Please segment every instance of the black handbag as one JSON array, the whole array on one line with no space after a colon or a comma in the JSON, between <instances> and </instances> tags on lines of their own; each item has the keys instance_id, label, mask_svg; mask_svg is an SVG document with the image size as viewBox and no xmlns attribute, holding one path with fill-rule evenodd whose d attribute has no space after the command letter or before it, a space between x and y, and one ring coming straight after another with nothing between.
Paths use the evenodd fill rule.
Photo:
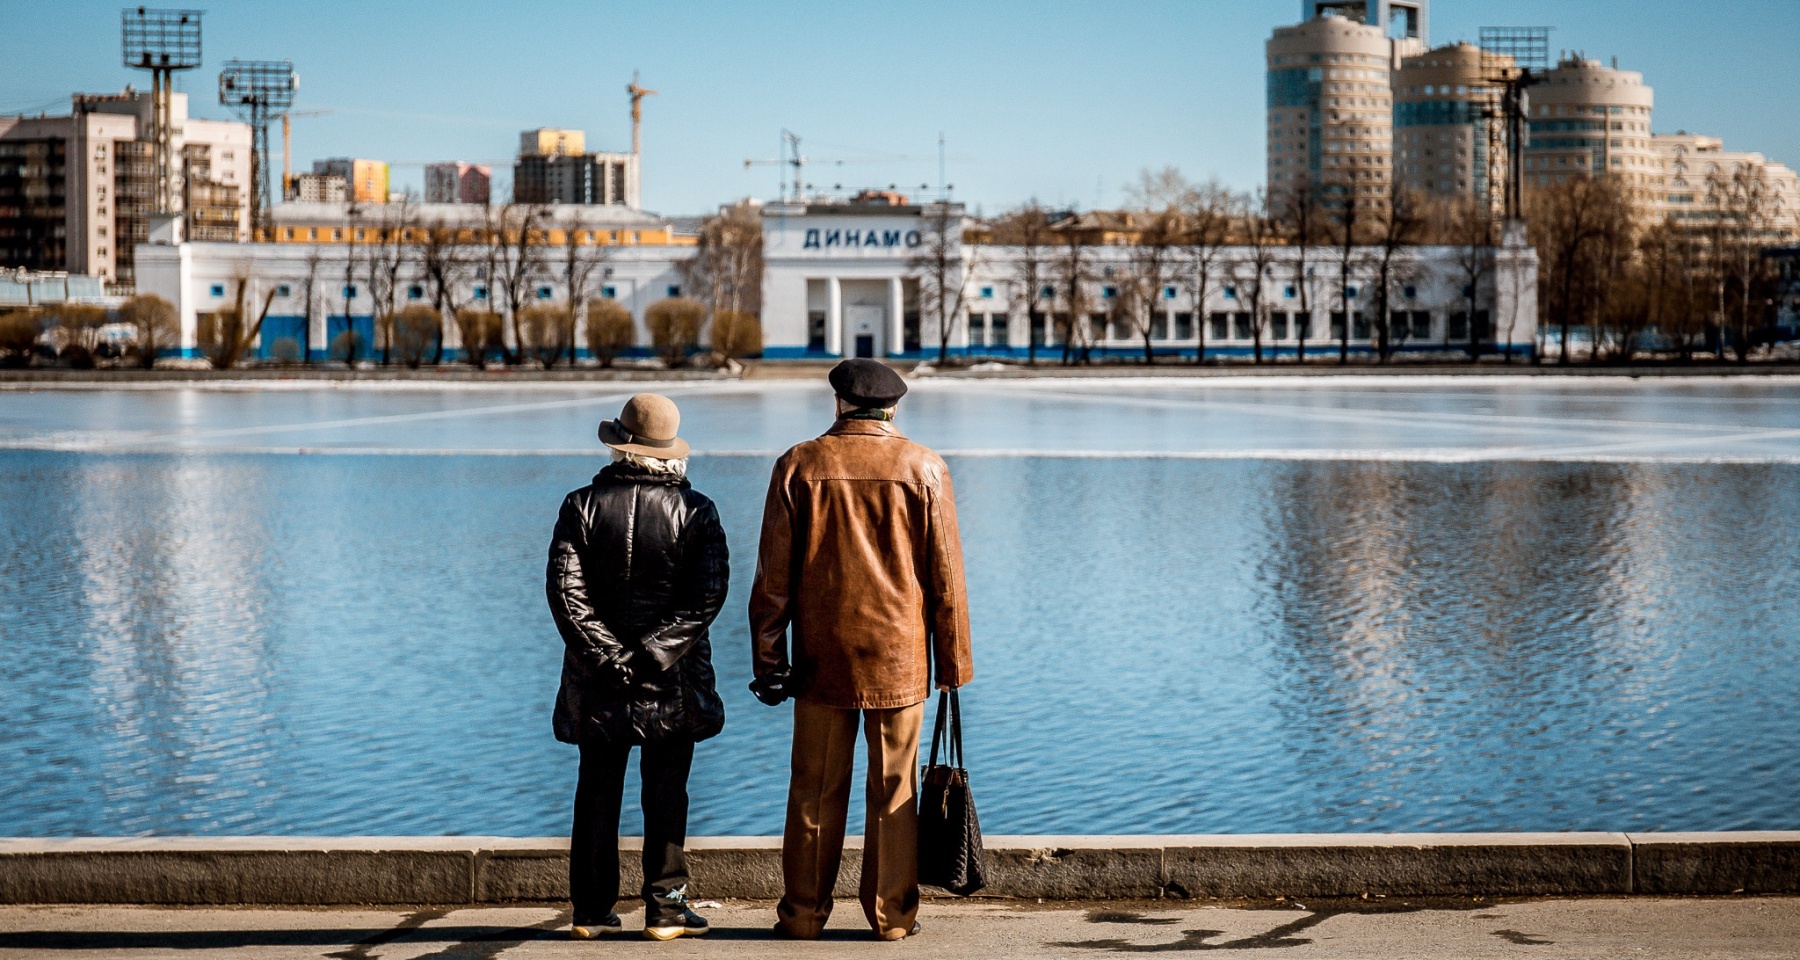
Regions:
<instances>
[{"instance_id":1,"label":"black handbag","mask_svg":"<svg viewBox=\"0 0 1800 960\"><path fill-rule=\"evenodd\" d=\"M938 714L933 736L930 759L921 776L918 840L919 882L936 886L962 896L970 895L987 885L981 832L964 762L961 714L957 691L951 690L940 694ZM945 765L939 765L939 753L947 738Z\"/></svg>"}]
</instances>

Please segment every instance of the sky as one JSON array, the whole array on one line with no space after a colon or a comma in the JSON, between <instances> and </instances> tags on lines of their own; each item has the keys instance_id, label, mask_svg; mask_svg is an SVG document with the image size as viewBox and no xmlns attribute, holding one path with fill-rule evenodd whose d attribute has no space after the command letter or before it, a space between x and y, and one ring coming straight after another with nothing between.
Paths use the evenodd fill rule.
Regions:
<instances>
[{"instance_id":1,"label":"sky","mask_svg":"<svg viewBox=\"0 0 1800 960\"><path fill-rule=\"evenodd\" d=\"M541 126L585 128L589 149L629 150L628 84L634 68L657 94L644 102L643 205L673 215L704 213L742 196L774 197L778 167L744 161L777 157L783 128L801 134L807 181L820 190L878 187L937 194L940 133L952 196L989 214L1030 198L1077 208L1117 206L1140 171L1173 165L1192 178L1216 176L1235 189L1254 190L1264 174L1264 42L1273 28L1299 20L1302 0L962 0L958 2L848 2L464 0L201 0L205 65L179 78L195 116L229 117L216 98L217 73L227 58L292 60L302 79L296 110L331 110L293 120L295 168L305 171L315 157L360 156L390 161L396 187L421 187L423 163L458 159L492 164L497 183L508 181L520 131ZM1800 167L1800 0L1433 0L1431 42L1475 41L1482 25L1551 26L1551 51L1576 50L1642 73L1655 90L1654 129L1721 135L1728 149L1753 150ZM120 65L119 1L0 0L0 113L68 112L68 94L149 87L148 77Z\"/></svg>"}]
</instances>

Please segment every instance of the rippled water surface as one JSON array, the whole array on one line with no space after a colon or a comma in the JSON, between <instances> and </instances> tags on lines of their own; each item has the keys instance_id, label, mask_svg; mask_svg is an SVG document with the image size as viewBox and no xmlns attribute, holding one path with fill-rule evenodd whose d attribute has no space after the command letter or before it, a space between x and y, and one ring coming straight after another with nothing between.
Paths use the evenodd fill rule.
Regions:
<instances>
[{"instance_id":1,"label":"rippled water surface","mask_svg":"<svg viewBox=\"0 0 1800 960\"><path fill-rule=\"evenodd\" d=\"M1790 461L1800 386L1449 387L1428 383L1399 388L1292 386L1240 389L1158 386L921 388L901 426L951 454L967 555L978 675L966 698L976 790L989 833L1800 828L1799 673L1800 468ZM543 604L543 555L557 503L598 467L591 427L623 394L597 391L0 392L0 834L556 834L565 830L576 754L549 735L560 645ZM775 451L822 428L826 398L816 389L774 385L681 391L695 484L719 502L733 544L733 592L713 637L728 727L696 754L693 834L779 833L785 786L788 716L750 698L744 611L763 490Z\"/></svg>"}]
</instances>

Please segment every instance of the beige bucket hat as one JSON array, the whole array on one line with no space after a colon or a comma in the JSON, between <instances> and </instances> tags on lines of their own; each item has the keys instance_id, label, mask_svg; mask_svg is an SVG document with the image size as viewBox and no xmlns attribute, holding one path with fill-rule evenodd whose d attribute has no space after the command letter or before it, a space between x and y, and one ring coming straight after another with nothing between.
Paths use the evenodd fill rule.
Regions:
<instances>
[{"instance_id":1,"label":"beige bucket hat","mask_svg":"<svg viewBox=\"0 0 1800 960\"><path fill-rule=\"evenodd\" d=\"M609 447L628 453L668 460L686 458L690 451L689 444L677 435L680 419L679 408L670 398L657 394L637 394L629 399L617 419L601 421L598 430L599 439Z\"/></svg>"}]
</instances>

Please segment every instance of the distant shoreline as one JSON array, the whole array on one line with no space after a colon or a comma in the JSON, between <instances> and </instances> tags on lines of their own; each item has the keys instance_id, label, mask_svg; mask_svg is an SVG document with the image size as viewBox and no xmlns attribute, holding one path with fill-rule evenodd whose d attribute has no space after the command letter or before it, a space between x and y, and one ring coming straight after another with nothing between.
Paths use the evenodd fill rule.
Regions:
<instances>
[{"instance_id":1,"label":"distant shoreline","mask_svg":"<svg viewBox=\"0 0 1800 960\"><path fill-rule=\"evenodd\" d=\"M594 368L544 370L441 368L382 368L354 370L325 367L210 369L111 369L89 370L45 368L0 369L0 389L78 389L235 384L246 387L305 383L488 386L567 385L645 382L715 383L822 379L832 361L749 362L739 371L694 369ZM1518 363L1414 363L1389 365L1318 363L1196 365L1179 363L1078 366L998 364L938 369L929 364L907 362L894 365L917 379L967 380L1067 380L1315 378L1566 378L1589 379L1693 378L1763 378L1800 376L1800 362L1601 365L1569 365Z\"/></svg>"}]
</instances>

